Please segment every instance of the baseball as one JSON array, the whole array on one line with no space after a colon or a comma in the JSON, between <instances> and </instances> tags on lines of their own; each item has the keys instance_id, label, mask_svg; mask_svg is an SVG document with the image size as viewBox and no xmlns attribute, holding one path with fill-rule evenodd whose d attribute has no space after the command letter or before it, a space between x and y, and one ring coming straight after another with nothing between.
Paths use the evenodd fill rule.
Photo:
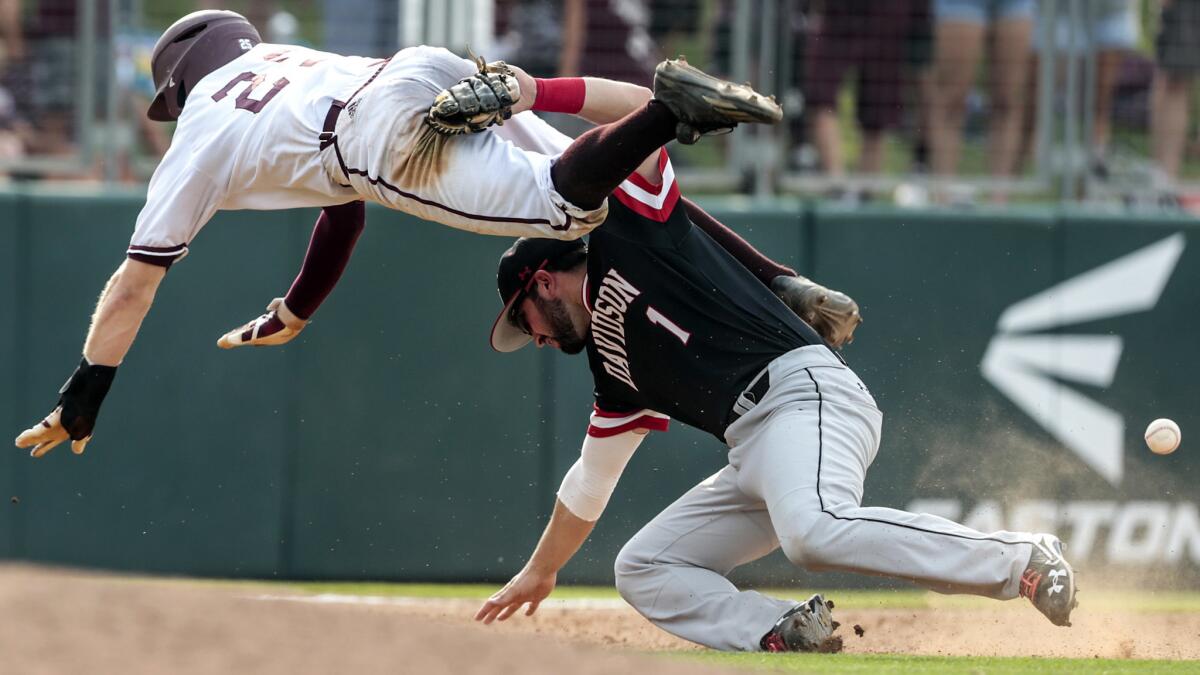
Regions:
<instances>
[{"instance_id":1,"label":"baseball","mask_svg":"<svg viewBox=\"0 0 1200 675\"><path fill-rule=\"evenodd\" d=\"M1166 455L1175 451L1181 442L1181 432L1177 424L1170 419L1160 418L1150 423L1145 432L1145 440L1150 450L1159 455Z\"/></svg>"}]
</instances>

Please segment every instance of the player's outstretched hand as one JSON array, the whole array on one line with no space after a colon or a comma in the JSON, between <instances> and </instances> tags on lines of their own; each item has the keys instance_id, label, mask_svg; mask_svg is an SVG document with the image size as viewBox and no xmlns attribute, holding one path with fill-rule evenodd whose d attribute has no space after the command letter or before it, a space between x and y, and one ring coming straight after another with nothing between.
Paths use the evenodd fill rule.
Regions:
<instances>
[{"instance_id":1,"label":"player's outstretched hand","mask_svg":"<svg viewBox=\"0 0 1200 675\"><path fill-rule=\"evenodd\" d=\"M31 448L30 455L36 458L41 457L58 445L71 438L61 422L61 414L62 410L61 406L56 408L41 421L23 432L17 437L15 443L18 448ZM84 439L71 441L71 449L77 455L83 453L87 444L91 439L90 435Z\"/></svg>"},{"instance_id":2,"label":"player's outstretched hand","mask_svg":"<svg viewBox=\"0 0 1200 675\"><path fill-rule=\"evenodd\" d=\"M858 304L846 294L829 289L802 276L777 276L771 283L771 290L794 312L813 327L831 347L838 349L853 341L853 333L862 322Z\"/></svg>"},{"instance_id":3,"label":"player's outstretched hand","mask_svg":"<svg viewBox=\"0 0 1200 675\"><path fill-rule=\"evenodd\" d=\"M246 324L228 332L216 341L219 347L226 349L249 345L254 346L271 346L284 344L292 340L301 332L308 322L296 316L286 305L283 298L275 298L267 307L267 312Z\"/></svg>"},{"instance_id":4,"label":"player's outstretched hand","mask_svg":"<svg viewBox=\"0 0 1200 675\"><path fill-rule=\"evenodd\" d=\"M503 588L488 599L475 614L475 620L488 624L497 619L503 621L507 619L527 603L526 616L532 615L541 603L554 589L556 582L556 574L541 574L525 568L519 573Z\"/></svg>"}]
</instances>

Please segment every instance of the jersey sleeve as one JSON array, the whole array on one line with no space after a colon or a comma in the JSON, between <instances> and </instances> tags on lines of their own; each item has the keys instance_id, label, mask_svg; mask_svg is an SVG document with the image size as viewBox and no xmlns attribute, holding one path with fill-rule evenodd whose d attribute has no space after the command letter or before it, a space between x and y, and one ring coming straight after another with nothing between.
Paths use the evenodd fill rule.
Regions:
<instances>
[{"instance_id":1,"label":"jersey sleeve","mask_svg":"<svg viewBox=\"0 0 1200 675\"><path fill-rule=\"evenodd\" d=\"M219 208L225 193L213 179L189 161L173 161L169 152L150 180L145 206L139 214L127 252L129 258L151 264L167 267L187 254L189 244L196 234Z\"/></svg>"},{"instance_id":2,"label":"jersey sleeve","mask_svg":"<svg viewBox=\"0 0 1200 675\"><path fill-rule=\"evenodd\" d=\"M582 444L580 457L565 475L557 495L559 500L576 516L590 522L595 522L602 514L618 482L630 459L646 435L631 432L603 438L587 435Z\"/></svg>"},{"instance_id":3,"label":"jersey sleeve","mask_svg":"<svg viewBox=\"0 0 1200 675\"><path fill-rule=\"evenodd\" d=\"M614 198L639 216L660 223L667 223L680 201L680 192L670 160L665 149L659 149L659 167L663 181L658 185L653 185L636 173L631 174L629 178L622 182L612 194Z\"/></svg>"},{"instance_id":4,"label":"jersey sleeve","mask_svg":"<svg viewBox=\"0 0 1200 675\"><path fill-rule=\"evenodd\" d=\"M607 438L631 431L641 429L653 431L668 431L670 419L667 415L648 409L624 406L610 403L607 407L601 407L601 403L597 402L590 417L587 435L596 438Z\"/></svg>"}]
</instances>

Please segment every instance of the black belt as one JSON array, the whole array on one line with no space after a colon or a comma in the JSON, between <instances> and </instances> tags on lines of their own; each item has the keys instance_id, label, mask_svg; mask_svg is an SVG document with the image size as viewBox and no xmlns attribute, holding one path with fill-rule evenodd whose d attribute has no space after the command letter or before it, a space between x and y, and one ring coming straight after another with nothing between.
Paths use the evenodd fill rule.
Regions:
<instances>
[{"instance_id":1,"label":"black belt","mask_svg":"<svg viewBox=\"0 0 1200 675\"><path fill-rule=\"evenodd\" d=\"M756 405L763 400L770 387L770 381L768 368L764 368L751 382L748 387L739 394L731 410L729 422L731 424L749 411Z\"/></svg>"}]
</instances>

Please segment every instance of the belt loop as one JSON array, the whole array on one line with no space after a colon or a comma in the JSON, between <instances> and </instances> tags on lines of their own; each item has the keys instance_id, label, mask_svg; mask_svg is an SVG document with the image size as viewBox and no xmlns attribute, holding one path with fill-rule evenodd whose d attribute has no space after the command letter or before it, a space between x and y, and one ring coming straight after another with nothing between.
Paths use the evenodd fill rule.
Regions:
<instances>
[{"instance_id":1,"label":"belt loop","mask_svg":"<svg viewBox=\"0 0 1200 675\"><path fill-rule=\"evenodd\" d=\"M755 376L742 392L738 394L731 411L730 424L747 413L755 406L761 402L770 388L769 365Z\"/></svg>"},{"instance_id":2,"label":"belt loop","mask_svg":"<svg viewBox=\"0 0 1200 675\"><path fill-rule=\"evenodd\" d=\"M324 150L335 141L335 137L336 124L341 112L345 108L346 102L335 100L331 105L324 121L323 129L318 138L320 142L319 149Z\"/></svg>"}]
</instances>

